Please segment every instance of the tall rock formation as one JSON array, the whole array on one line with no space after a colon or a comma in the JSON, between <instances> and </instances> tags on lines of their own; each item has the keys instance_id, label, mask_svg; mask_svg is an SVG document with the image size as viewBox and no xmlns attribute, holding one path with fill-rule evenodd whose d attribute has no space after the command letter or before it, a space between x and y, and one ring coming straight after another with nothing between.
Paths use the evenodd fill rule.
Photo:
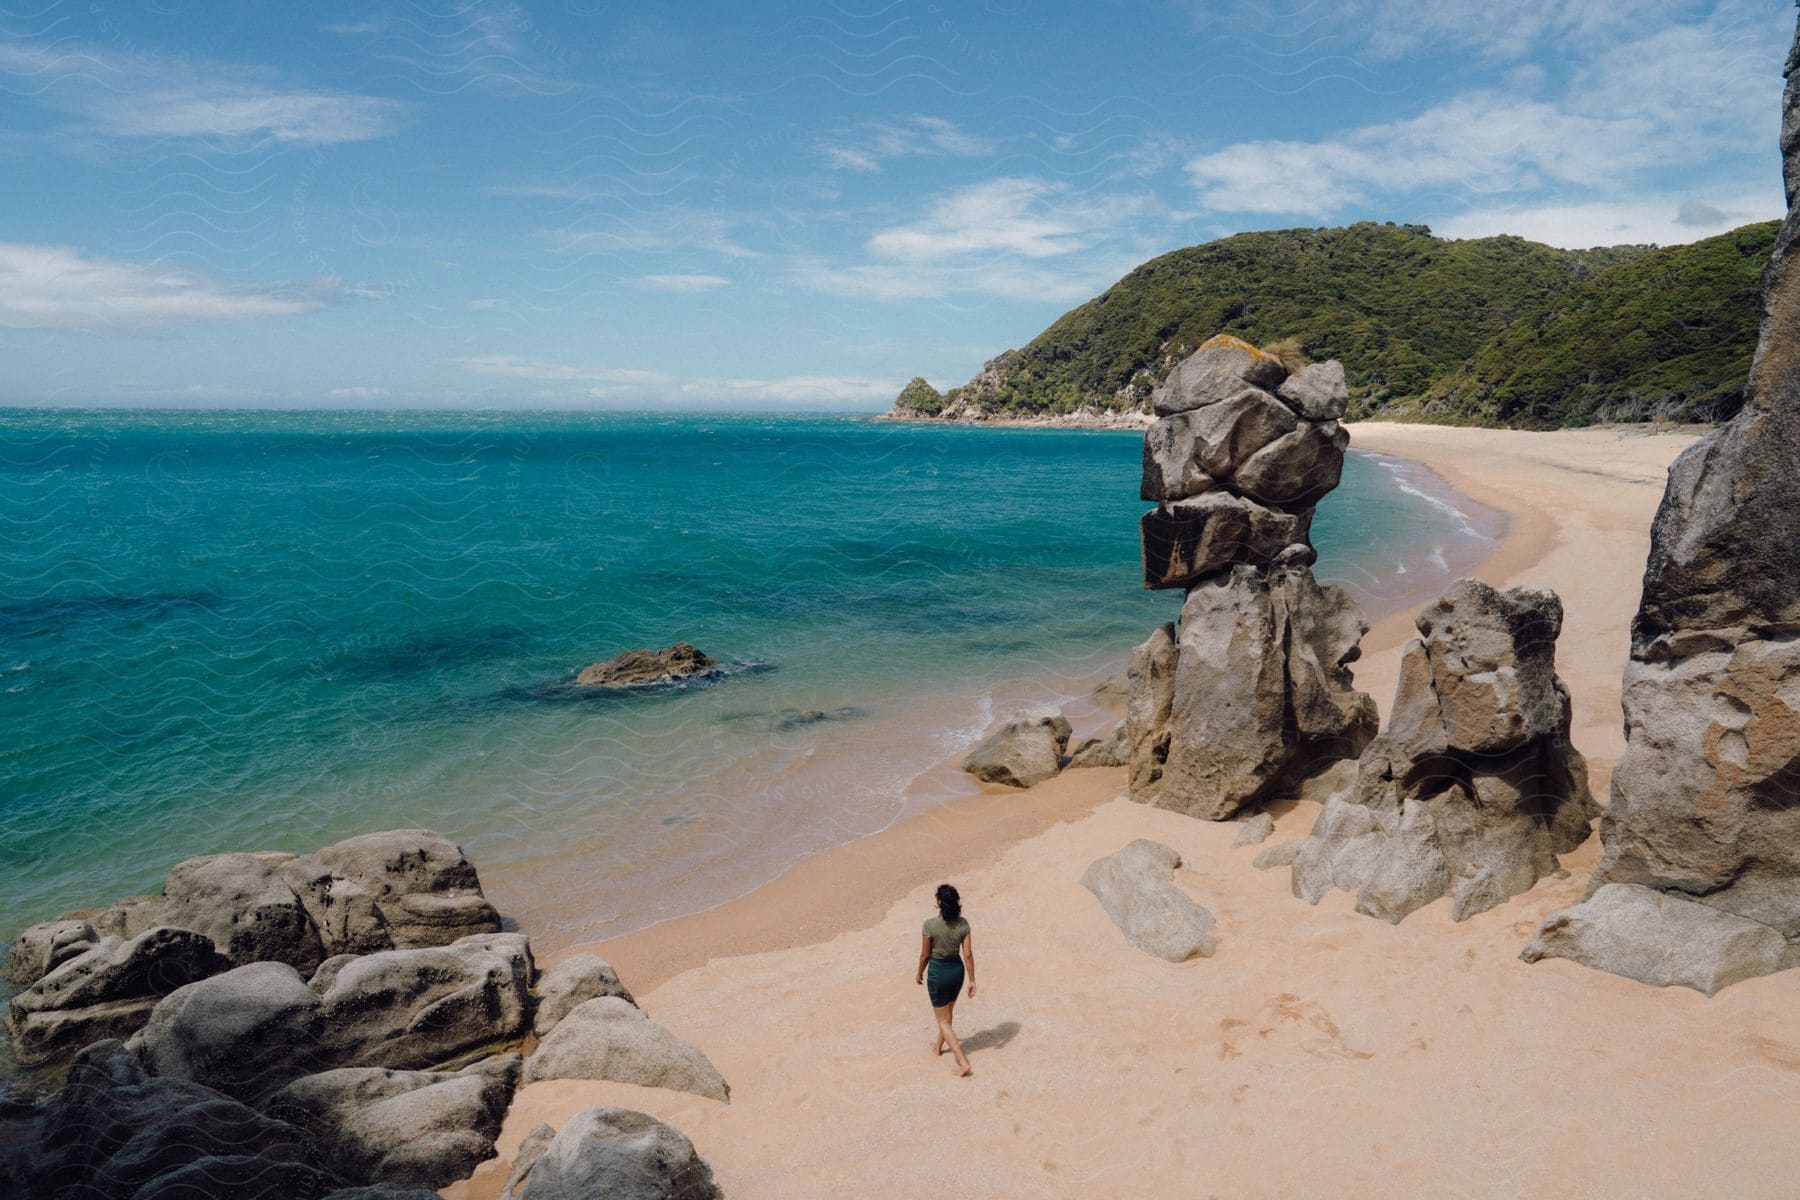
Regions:
<instances>
[{"instance_id":1,"label":"tall rock formation","mask_svg":"<svg viewBox=\"0 0 1800 1200\"><path fill-rule=\"evenodd\" d=\"M1559 868L1558 857L1585 842L1598 809L1588 789L1586 762L1570 743L1571 706L1567 689L1555 675L1554 646L1562 624L1562 604L1549 590L1518 588L1502 593L1477 580L1463 579L1424 609L1416 621L1421 637L1405 649L1388 729L1362 753L1353 789L1330 797L1293 862L1293 892L1313 904L1334 887L1358 892L1357 911L1394 923L1441 896L1450 896L1455 921L1494 908Z\"/></svg>"},{"instance_id":2,"label":"tall rock formation","mask_svg":"<svg viewBox=\"0 0 1800 1200\"><path fill-rule=\"evenodd\" d=\"M1140 521L1145 587L1186 589L1180 622L1160 629L1132 655L1127 723L1131 796L1139 801L1209 819L1224 820L1269 798L1322 763L1357 756L1377 730L1376 706L1354 687L1350 670L1368 623L1346 592L1314 581L1309 531L1314 505L1339 482L1348 435L1339 422L1349 398L1338 363L1310 364L1290 373L1279 360L1234 337L1215 337L1176 367L1152 399L1158 419L1145 435L1141 498L1158 504Z\"/></svg>"},{"instance_id":3,"label":"tall rock formation","mask_svg":"<svg viewBox=\"0 0 1800 1200\"><path fill-rule=\"evenodd\" d=\"M1721 923L1680 918L1682 904L1699 904L1777 932L1791 945L1800 945L1800 246L1800 36L1787 63L1781 140L1788 211L1763 279L1759 343L1740 415L1676 460L1655 522L1623 693L1628 746L1613 775L1612 802L1600 826L1605 852L1584 905L1549 919L1544 929L1586 928L1582 939L1540 937L1527 956L1561 955L1646 981L1663 982L1645 946L1676 944L1696 928L1721 928ZM1665 901L1631 908L1646 915L1629 930L1633 953L1613 953L1626 934L1617 921L1581 920L1607 884L1663 892Z\"/></svg>"}]
</instances>

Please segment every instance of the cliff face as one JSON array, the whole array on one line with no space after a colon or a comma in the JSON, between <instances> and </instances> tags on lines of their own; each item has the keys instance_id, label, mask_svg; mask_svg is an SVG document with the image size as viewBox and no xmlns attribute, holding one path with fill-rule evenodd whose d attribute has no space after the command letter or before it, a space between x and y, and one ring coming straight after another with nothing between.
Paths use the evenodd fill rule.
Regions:
<instances>
[{"instance_id":1,"label":"cliff face","mask_svg":"<svg viewBox=\"0 0 1800 1200\"><path fill-rule=\"evenodd\" d=\"M1634 245L1569 252L1510 236L1449 242L1418 226L1376 225L1247 233L1170 253L1142 265L1101 295L1065 314L1024 347L997 354L970 382L941 394L919 379L906 386L889 415L898 419L1059 421L1080 412L1093 424L1111 413L1147 414L1151 394L1203 341L1222 331L1261 345L1292 338L1312 360L1341 359L1347 369L1355 416L1388 415L1442 421L1546 427L1606 420L1718 420L1735 413L1756 340L1756 287L1776 227L1771 222L1666 250Z\"/></svg>"},{"instance_id":2,"label":"cliff face","mask_svg":"<svg viewBox=\"0 0 1800 1200\"><path fill-rule=\"evenodd\" d=\"M1782 145L1789 211L1762 282L1760 336L1742 411L1730 423L1682 455L1673 467L1655 523L1624 688L1628 746L1613 775L1612 803L1600 827L1605 851L1586 904L1545 924L1549 950L1640 979L1652 973L1653 951L1622 952L1620 946L1672 946L1729 958L1739 946L1757 946L1754 960L1711 962L1701 974L1709 988L1800 961L1794 947L1800 944L1800 246L1800 34L1787 66ZM1630 901L1616 886L1663 894ZM1581 933L1573 953L1556 940L1572 938Z\"/></svg>"}]
</instances>

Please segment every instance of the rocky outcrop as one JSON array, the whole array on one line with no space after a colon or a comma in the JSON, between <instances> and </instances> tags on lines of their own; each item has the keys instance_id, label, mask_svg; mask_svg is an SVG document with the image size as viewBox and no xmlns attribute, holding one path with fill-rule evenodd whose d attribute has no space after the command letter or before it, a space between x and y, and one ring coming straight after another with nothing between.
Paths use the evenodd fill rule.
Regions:
<instances>
[{"instance_id":1,"label":"rocky outcrop","mask_svg":"<svg viewBox=\"0 0 1800 1200\"><path fill-rule=\"evenodd\" d=\"M1027 789L1058 774L1073 729L1062 713L1048 710L1021 714L1007 721L996 731L975 747L962 764L964 770L984 782Z\"/></svg>"},{"instance_id":2,"label":"rocky outcrop","mask_svg":"<svg viewBox=\"0 0 1800 1200\"><path fill-rule=\"evenodd\" d=\"M537 1000L532 1029L540 1038L546 1035L573 1009L588 1000L610 996L635 1005L635 1000L608 962L590 953L578 953L567 957L542 973L535 988Z\"/></svg>"},{"instance_id":3,"label":"rocky outcrop","mask_svg":"<svg viewBox=\"0 0 1800 1200\"><path fill-rule=\"evenodd\" d=\"M533 1152L527 1160L523 1150L503 1193L507 1200L587 1200L603 1196L611 1200L716 1200L721 1195L710 1170L684 1134L644 1114L626 1109L599 1107L575 1114L550 1138L527 1138Z\"/></svg>"},{"instance_id":4,"label":"rocky outcrop","mask_svg":"<svg viewBox=\"0 0 1800 1200\"><path fill-rule=\"evenodd\" d=\"M1209 912L1186 895L1173 882L1174 872L1183 864L1179 853L1167 845L1139 838L1116 853L1093 862L1082 876L1082 885L1094 894L1133 947L1171 962L1182 962L1197 957L1210 957L1216 949L1215 924Z\"/></svg>"},{"instance_id":5,"label":"rocky outcrop","mask_svg":"<svg viewBox=\"0 0 1800 1200\"><path fill-rule=\"evenodd\" d=\"M1348 397L1338 363L1309 364L1292 374L1274 357L1236 338L1220 335L1178 365L1152 399L1160 419L1146 432L1140 496L1158 504L1139 521L1145 587L1186 589L1181 621L1156 631L1132 656L1126 734L1132 798L1209 819L1227 819L1274 797L1325 762L1358 755L1377 731L1373 701L1355 689L1350 669L1367 626L1357 605L1340 588L1319 585L1311 575L1310 527L1314 506L1339 480L1349 434L1336 422Z\"/></svg>"},{"instance_id":6,"label":"rocky outcrop","mask_svg":"<svg viewBox=\"0 0 1800 1200\"><path fill-rule=\"evenodd\" d=\"M239 1100L256 1104L299 1075L338 1064L320 1050L319 1040L325 1029L317 996L293 968L280 962L253 963L188 985L158 1003L142 1030L128 1043L148 1070L159 1077L191 1080Z\"/></svg>"},{"instance_id":7,"label":"rocky outcrop","mask_svg":"<svg viewBox=\"0 0 1800 1200\"><path fill-rule=\"evenodd\" d=\"M663 685L716 673L720 663L684 640L657 651L637 649L624 652L607 661L595 663L581 670L575 680L576 686L585 688L614 689Z\"/></svg>"},{"instance_id":8,"label":"rocky outcrop","mask_svg":"<svg viewBox=\"0 0 1800 1200\"><path fill-rule=\"evenodd\" d=\"M603 1080L678 1090L728 1103L730 1087L704 1053L659 1026L626 999L608 996L589 1000L575 1007L556 1024L525 1064L525 1082L549 1079L580 1079Z\"/></svg>"},{"instance_id":9,"label":"rocky outcrop","mask_svg":"<svg viewBox=\"0 0 1800 1200\"><path fill-rule=\"evenodd\" d=\"M322 1194L333 1183L314 1161L306 1133L189 1080L153 1077L116 1039L90 1045L72 1061L66 1083L33 1121L0 1146L0 1158L23 1195L91 1200L140 1200L144 1197L231 1197L243 1200L282 1200Z\"/></svg>"},{"instance_id":10,"label":"rocky outcrop","mask_svg":"<svg viewBox=\"0 0 1800 1200\"><path fill-rule=\"evenodd\" d=\"M366 1185L375 1183L440 1188L471 1175L479 1163L495 1156L495 1144L517 1080L521 1059L515 1054L481 1061L459 1072L400 1071L377 1068L346 1068L305 1076L272 1095L264 1110L308 1134L320 1148L321 1164L338 1179Z\"/></svg>"},{"instance_id":11,"label":"rocky outcrop","mask_svg":"<svg viewBox=\"0 0 1800 1200\"><path fill-rule=\"evenodd\" d=\"M185 860L170 871L161 896L132 898L101 909L31 926L16 940L6 962L7 979L25 988L12 1002L7 1024L22 1062L31 1066L59 1061L93 1040L128 1037L142 1026L159 1000L194 980L253 963L279 962L310 975L326 956L443 945L474 934L498 931L500 918L483 896L475 869L456 845L429 830L394 830L350 839L304 857L280 853L230 853Z\"/></svg>"},{"instance_id":12,"label":"rocky outcrop","mask_svg":"<svg viewBox=\"0 0 1800 1200\"><path fill-rule=\"evenodd\" d=\"M1357 911L1394 923L1441 896L1451 896L1453 918L1459 921L1503 903L1559 868L1557 857L1584 842L1598 809L1588 790L1585 761L1569 742L1570 704L1567 690L1554 673L1554 645L1563 620L1560 602L1552 591L1517 588L1504 593L1467 578L1454 584L1416 619L1421 636L1405 649L1389 726L1361 755L1353 790L1332 793L1293 863L1293 892L1313 904L1334 887L1357 892Z\"/></svg>"},{"instance_id":13,"label":"rocky outcrop","mask_svg":"<svg viewBox=\"0 0 1800 1200\"><path fill-rule=\"evenodd\" d=\"M1556 956L1655 986L1687 986L1709 996L1732 983L1800 965L1800 952L1780 933L1766 924L1739 917L1698 901L1635 884L1605 884L1583 903L1550 916L1520 957L1529 963Z\"/></svg>"},{"instance_id":14,"label":"rocky outcrop","mask_svg":"<svg viewBox=\"0 0 1800 1200\"><path fill-rule=\"evenodd\" d=\"M229 964L216 952L212 939L190 930L157 927L130 939L110 936L79 944L87 947L68 957L11 1000L8 1023L15 1055L23 1065L36 1066L65 1058L92 1041L128 1035L142 1025L161 998L196 980L225 969Z\"/></svg>"},{"instance_id":15,"label":"rocky outcrop","mask_svg":"<svg viewBox=\"0 0 1800 1200\"><path fill-rule=\"evenodd\" d=\"M1791 945L1800 944L1800 634L1800 476L1794 465L1800 441L1800 107L1800 35L1787 66L1781 141L1788 210L1762 281L1760 338L1741 410L1733 420L1688 450L1674 464L1655 520L1623 690L1627 746L1612 776L1612 799L1599 829L1605 853L1591 880L1588 905L1551 916L1544 929L1580 921L1585 950L1578 960L1642 980L1662 975L1653 951L1614 921L1591 923L1582 912L1611 884L1635 884L1766 927ZM1662 909L1680 913L1692 936L1716 941L1715 952L1725 955L1743 930L1734 922L1704 922L1685 908ZM1754 960L1770 971L1793 961L1765 954Z\"/></svg>"},{"instance_id":16,"label":"rocky outcrop","mask_svg":"<svg viewBox=\"0 0 1800 1200\"><path fill-rule=\"evenodd\" d=\"M1121 721L1103 738L1087 738L1069 754L1068 767L1075 768L1119 767L1127 765L1129 758L1129 744L1126 723Z\"/></svg>"}]
</instances>

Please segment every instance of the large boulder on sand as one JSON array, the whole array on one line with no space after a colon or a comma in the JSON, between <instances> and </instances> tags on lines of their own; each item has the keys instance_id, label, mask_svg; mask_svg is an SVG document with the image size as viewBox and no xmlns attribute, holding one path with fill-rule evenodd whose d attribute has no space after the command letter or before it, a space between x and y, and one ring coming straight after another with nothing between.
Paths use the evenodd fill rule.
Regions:
<instances>
[{"instance_id":1,"label":"large boulder on sand","mask_svg":"<svg viewBox=\"0 0 1800 1200\"><path fill-rule=\"evenodd\" d=\"M141 1026L161 999L190 983L225 970L229 965L206 936L184 929L156 928L129 939L108 936L88 945L87 949L63 961L11 1001L8 1024L16 1057L27 1066L55 1061L96 1040L129 1035Z\"/></svg>"},{"instance_id":2,"label":"large boulder on sand","mask_svg":"<svg viewBox=\"0 0 1800 1200\"><path fill-rule=\"evenodd\" d=\"M591 999L610 996L635 1005L634 998L621 982L616 972L608 962L590 953L579 953L568 956L543 972L535 988L537 1000L532 1029L540 1038L549 1033L562 1018L579 1005Z\"/></svg>"},{"instance_id":3,"label":"large boulder on sand","mask_svg":"<svg viewBox=\"0 0 1800 1200\"><path fill-rule=\"evenodd\" d=\"M495 1156L495 1144L521 1068L517 1054L481 1061L459 1072L422 1072L369 1068L344 1068L301 1077L270 1097L264 1111L310 1134L321 1149L321 1164L339 1179L362 1184L386 1183L440 1188L471 1175L479 1163Z\"/></svg>"},{"instance_id":4,"label":"large boulder on sand","mask_svg":"<svg viewBox=\"0 0 1800 1200\"><path fill-rule=\"evenodd\" d=\"M629 650L603 662L595 663L581 670L575 681L577 686L588 688L625 688L664 684L713 673L718 670L719 663L684 640L657 651Z\"/></svg>"},{"instance_id":5,"label":"large boulder on sand","mask_svg":"<svg viewBox=\"0 0 1800 1200\"><path fill-rule=\"evenodd\" d=\"M1137 769L1139 746L1155 746L1162 737L1134 726L1132 798L1207 819L1224 820L1267 799L1325 760L1356 756L1373 736L1377 719L1372 699L1355 690L1350 670L1367 626L1358 606L1339 587L1317 584L1310 574L1311 548L1299 545L1279 558L1271 575L1243 563L1192 588L1183 607L1168 713L1167 749L1155 780Z\"/></svg>"},{"instance_id":6,"label":"large boulder on sand","mask_svg":"<svg viewBox=\"0 0 1800 1200\"><path fill-rule=\"evenodd\" d=\"M1163 384L1153 392L1152 405L1157 416L1167 416L1208 406L1240 394L1247 386L1259 389L1275 389L1286 379L1288 372L1278 359L1248 342L1227 334L1220 334L1210 339L1173 369Z\"/></svg>"},{"instance_id":7,"label":"large boulder on sand","mask_svg":"<svg viewBox=\"0 0 1800 1200\"><path fill-rule=\"evenodd\" d=\"M1103 908L1133 947L1174 963L1212 955L1216 947L1215 924L1209 912L1186 895L1173 882L1174 871L1183 863L1178 852L1163 844L1138 838L1116 853L1092 862L1082 877L1081 884L1098 898Z\"/></svg>"},{"instance_id":8,"label":"large boulder on sand","mask_svg":"<svg viewBox=\"0 0 1800 1200\"><path fill-rule=\"evenodd\" d=\"M1160 782L1168 755L1171 737L1170 724L1174 693L1175 674L1179 658L1176 626L1171 623L1157 628L1144 643L1134 648L1130 656L1127 677L1128 692L1125 725L1128 748L1128 784L1133 798L1146 799Z\"/></svg>"},{"instance_id":9,"label":"large boulder on sand","mask_svg":"<svg viewBox=\"0 0 1800 1200\"><path fill-rule=\"evenodd\" d=\"M1795 448L1800 445L1800 118L1800 33L1798 28L1786 68L1781 144L1788 211L1762 280L1760 336L1741 411L1728 423L1682 454L1673 466L1654 524L1624 686L1627 745L1612 775L1612 798L1599 830L1606 851L1589 885L1637 884L1766 926L1792 944L1800 944L1800 804L1794 803L1800 760L1800 473L1795 471ZM1585 939L1593 949L1581 960L1637 979L1656 972L1653 953L1623 935L1603 954L1597 947L1612 927L1596 927ZM1693 936L1721 940L1720 955L1739 941L1740 927L1714 921ZM1758 959L1772 971L1777 958Z\"/></svg>"},{"instance_id":10,"label":"large boulder on sand","mask_svg":"<svg viewBox=\"0 0 1800 1200\"><path fill-rule=\"evenodd\" d=\"M74 1058L65 1084L15 1142L0 1148L0 1183L16 1184L22 1195L100 1200L191 1199L198 1197L230 1197L234 1200L285 1200L322 1194L329 1182L312 1160L308 1138L302 1131L186 1079L153 1077L117 1040L92 1044Z\"/></svg>"},{"instance_id":11,"label":"large boulder on sand","mask_svg":"<svg viewBox=\"0 0 1800 1200\"><path fill-rule=\"evenodd\" d=\"M1057 775L1072 732L1071 723L1059 712L1045 710L1017 715L973 749L962 764L964 770L985 782L1027 789Z\"/></svg>"},{"instance_id":12,"label":"large boulder on sand","mask_svg":"<svg viewBox=\"0 0 1800 1200\"><path fill-rule=\"evenodd\" d=\"M688 1092L724 1102L729 1100L729 1086L707 1057L698 1049L668 1032L629 1002L619 997L602 997L579 1004L558 1022L526 1062L524 1078L527 1083L548 1079L579 1079L606 1080Z\"/></svg>"},{"instance_id":13,"label":"large boulder on sand","mask_svg":"<svg viewBox=\"0 0 1800 1200\"><path fill-rule=\"evenodd\" d=\"M688 1138L677 1130L640 1112L599 1106L576 1114L552 1137L534 1145L535 1154L522 1172L517 1169L506 1190L507 1200L657 1200L717 1200L721 1194L706 1163L700 1159Z\"/></svg>"},{"instance_id":14,"label":"large boulder on sand","mask_svg":"<svg viewBox=\"0 0 1800 1200\"><path fill-rule=\"evenodd\" d=\"M1554 670L1554 644L1561 625L1561 604L1551 591L1517 588L1503 594L1477 580L1457 581L1417 618L1421 637L1404 652L1389 728L1362 753L1353 790L1331 793L1292 865L1294 894L1314 904L1331 888L1356 891L1358 911L1394 923L1441 896L1450 895L1455 921L1493 908L1559 868L1557 857L1584 842L1598 810L1588 790L1585 761L1569 742L1570 701Z\"/></svg>"},{"instance_id":15,"label":"large boulder on sand","mask_svg":"<svg viewBox=\"0 0 1800 1200\"><path fill-rule=\"evenodd\" d=\"M499 932L499 916L482 894L477 872L460 848L442 836L424 829L404 829L365 834L328 846L283 868L290 879L316 882L318 869L354 888L296 889L319 916L318 923L331 943L326 949L336 953L353 953L374 949L442 946L472 935ZM371 926L378 915L381 933Z\"/></svg>"},{"instance_id":16,"label":"large boulder on sand","mask_svg":"<svg viewBox=\"0 0 1800 1200\"><path fill-rule=\"evenodd\" d=\"M1605 884L1581 904L1550 916L1520 957L1529 963L1556 956L1655 986L1687 986L1709 996L1732 983L1800 965L1800 952L1776 930L1694 900L1633 884Z\"/></svg>"}]
</instances>

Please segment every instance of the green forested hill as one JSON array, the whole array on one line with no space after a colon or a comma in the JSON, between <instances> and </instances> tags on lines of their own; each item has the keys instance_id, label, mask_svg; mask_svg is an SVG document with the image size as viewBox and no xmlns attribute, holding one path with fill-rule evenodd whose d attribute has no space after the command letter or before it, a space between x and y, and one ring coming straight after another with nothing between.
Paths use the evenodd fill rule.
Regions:
<instances>
[{"instance_id":1,"label":"green forested hill","mask_svg":"<svg viewBox=\"0 0 1800 1200\"><path fill-rule=\"evenodd\" d=\"M921 380L911 382L896 404L896 414L1029 416L1142 406L1171 366L1215 333L1228 332L1261 344L1294 337L1312 359L1339 358L1348 370L1358 415L1404 414L1416 419L1551 426L1610 419L1719 419L1735 407L1757 331L1756 281L1773 239L1774 223L1749 227L1692 245L1660 249L1628 246L1569 252L1510 236L1447 242L1419 226L1364 223L1348 227L1249 233L1163 255L1134 270L1107 292L1065 314L1023 349L1002 353L968 384L940 395Z\"/></svg>"}]
</instances>

